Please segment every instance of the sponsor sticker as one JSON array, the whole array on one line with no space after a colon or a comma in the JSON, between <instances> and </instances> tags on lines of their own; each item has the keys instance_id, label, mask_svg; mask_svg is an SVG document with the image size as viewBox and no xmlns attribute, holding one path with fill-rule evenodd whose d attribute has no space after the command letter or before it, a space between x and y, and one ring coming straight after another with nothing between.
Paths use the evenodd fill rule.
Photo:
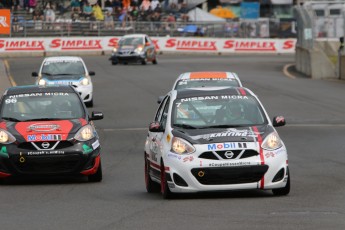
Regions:
<instances>
[{"instance_id":1,"label":"sponsor sticker","mask_svg":"<svg viewBox=\"0 0 345 230\"><path fill-rule=\"evenodd\" d=\"M99 140L96 140L92 145L92 146L94 150L98 148L100 145Z\"/></svg>"},{"instance_id":2,"label":"sponsor sticker","mask_svg":"<svg viewBox=\"0 0 345 230\"><path fill-rule=\"evenodd\" d=\"M31 142L38 141L57 141L62 140L62 138L61 134L40 134L38 135L28 135L27 137L27 141L33 141Z\"/></svg>"}]
</instances>

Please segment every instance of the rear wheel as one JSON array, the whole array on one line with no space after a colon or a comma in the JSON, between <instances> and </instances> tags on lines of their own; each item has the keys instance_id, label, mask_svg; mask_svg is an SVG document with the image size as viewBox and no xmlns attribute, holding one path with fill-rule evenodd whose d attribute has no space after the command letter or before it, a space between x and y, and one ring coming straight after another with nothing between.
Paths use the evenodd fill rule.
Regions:
<instances>
[{"instance_id":1,"label":"rear wheel","mask_svg":"<svg viewBox=\"0 0 345 230\"><path fill-rule=\"evenodd\" d=\"M157 59L155 59L151 62L154 64L157 64Z\"/></svg>"},{"instance_id":2,"label":"rear wheel","mask_svg":"<svg viewBox=\"0 0 345 230\"><path fill-rule=\"evenodd\" d=\"M119 63L117 62L112 62L112 65L117 65Z\"/></svg>"},{"instance_id":3,"label":"rear wheel","mask_svg":"<svg viewBox=\"0 0 345 230\"><path fill-rule=\"evenodd\" d=\"M161 167L161 192L163 196L164 199L169 199L173 198L174 195L171 192L168 186L165 170L165 167L163 162L162 160Z\"/></svg>"},{"instance_id":4,"label":"rear wheel","mask_svg":"<svg viewBox=\"0 0 345 230\"><path fill-rule=\"evenodd\" d=\"M276 196L284 196L289 194L290 190L290 174L288 170L288 180L285 187L276 189L272 189L273 194Z\"/></svg>"},{"instance_id":5,"label":"rear wheel","mask_svg":"<svg viewBox=\"0 0 345 230\"><path fill-rule=\"evenodd\" d=\"M146 152L145 154L145 179L146 189L148 193L155 193L160 191L160 187L159 184L153 181L152 180L149 174L150 170L150 165L149 161L146 156Z\"/></svg>"},{"instance_id":6,"label":"rear wheel","mask_svg":"<svg viewBox=\"0 0 345 230\"><path fill-rule=\"evenodd\" d=\"M100 161L98 169L96 173L88 176L88 181L91 182L100 182L102 179L102 168L101 163Z\"/></svg>"},{"instance_id":7,"label":"rear wheel","mask_svg":"<svg viewBox=\"0 0 345 230\"><path fill-rule=\"evenodd\" d=\"M145 59L144 58L141 62L142 65L146 65L146 63L147 63Z\"/></svg>"}]
</instances>

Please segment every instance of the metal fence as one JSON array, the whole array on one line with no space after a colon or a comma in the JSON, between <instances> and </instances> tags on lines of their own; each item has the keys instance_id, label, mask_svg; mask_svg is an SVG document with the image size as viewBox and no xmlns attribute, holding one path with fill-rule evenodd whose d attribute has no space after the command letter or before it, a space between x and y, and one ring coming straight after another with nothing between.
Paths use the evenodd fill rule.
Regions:
<instances>
[{"instance_id":1,"label":"metal fence","mask_svg":"<svg viewBox=\"0 0 345 230\"><path fill-rule=\"evenodd\" d=\"M281 38L296 37L295 24L294 20L284 20L265 18L261 18L257 20L244 20L221 22L177 22L173 23L169 22L151 22L129 21L122 22L118 21L108 24L102 21L73 21L69 19L59 19L54 22L34 21L22 21L12 25L12 29L10 37L29 37L52 36L121 36L130 33L145 33L152 36L192 36L215 37L253 38Z\"/></svg>"}]
</instances>

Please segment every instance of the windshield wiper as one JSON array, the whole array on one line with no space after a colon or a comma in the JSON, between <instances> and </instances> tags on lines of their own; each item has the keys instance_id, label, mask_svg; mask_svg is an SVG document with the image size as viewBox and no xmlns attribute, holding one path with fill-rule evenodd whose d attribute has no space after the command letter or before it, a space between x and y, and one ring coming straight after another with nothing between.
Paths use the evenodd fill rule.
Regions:
<instances>
[{"instance_id":1,"label":"windshield wiper","mask_svg":"<svg viewBox=\"0 0 345 230\"><path fill-rule=\"evenodd\" d=\"M174 127L178 127L186 129L197 129L197 127L191 125L185 124L173 124Z\"/></svg>"},{"instance_id":2,"label":"windshield wiper","mask_svg":"<svg viewBox=\"0 0 345 230\"><path fill-rule=\"evenodd\" d=\"M10 121L19 122L22 120L15 119L17 118L7 117L2 117L2 119Z\"/></svg>"}]
</instances>

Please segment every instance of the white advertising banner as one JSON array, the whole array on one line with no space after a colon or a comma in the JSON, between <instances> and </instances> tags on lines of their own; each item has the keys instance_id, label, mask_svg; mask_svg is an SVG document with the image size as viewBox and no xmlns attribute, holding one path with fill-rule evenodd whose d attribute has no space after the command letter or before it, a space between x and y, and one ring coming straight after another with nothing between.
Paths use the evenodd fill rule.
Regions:
<instances>
[{"instance_id":1,"label":"white advertising banner","mask_svg":"<svg viewBox=\"0 0 345 230\"><path fill-rule=\"evenodd\" d=\"M249 39L227 38L209 38L187 37L152 37L158 52L197 53L278 53L294 53L295 51L296 39ZM0 39L0 52L4 55L17 52L31 53L38 52L58 52L58 53L70 51L78 52L95 51L103 52L112 50L120 38L121 37L57 37L55 38L6 38Z\"/></svg>"}]
</instances>

